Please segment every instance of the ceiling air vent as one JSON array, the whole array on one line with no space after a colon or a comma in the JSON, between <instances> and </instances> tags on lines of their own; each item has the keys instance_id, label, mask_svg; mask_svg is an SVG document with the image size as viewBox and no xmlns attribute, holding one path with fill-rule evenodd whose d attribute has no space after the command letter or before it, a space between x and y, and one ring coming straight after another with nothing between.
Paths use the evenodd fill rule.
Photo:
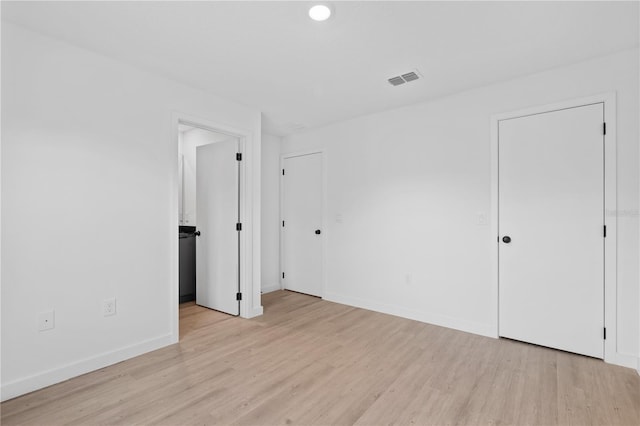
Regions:
<instances>
[{"instance_id":1,"label":"ceiling air vent","mask_svg":"<svg viewBox=\"0 0 640 426\"><path fill-rule=\"evenodd\" d=\"M396 77L395 77L388 79L389 83L394 86L397 86L405 83L405 81L402 77L398 76Z\"/></svg>"},{"instance_id":2,"label":"ceiling air vent","mask_svg":"<svg viewBox=\"0 0 640 426\"><path fill-rule=\"evenodd\" d=\"M419 76L414 72L410 72L406 74L401 75L403 76L401 77L407 82L413 81L419 79Z\"/></svg>"},{"instance_id":3,"label":"ceiling air vent","mask_svg":"<svg viewBox=\"0 0 640 426\"><path fill-rule=\"evenodd\" d=\"M388 79L388 81L391 85L396 86L416 80L420 78L420 74L416 71L412 71L401 75L400 76L396 76Z\"/></svg>"},{"instance_id":4,"label":"ceiling air vent","mask_svg":"<svg viewBox=\"0 0 640 426\"><path fill-rule=\"evenodd\" d=\"M306 129L306 126L302 124L295 122L289 122L284 125L285 129L289 132L295 132L300 131Z\"/></svg>"}]
</instances>

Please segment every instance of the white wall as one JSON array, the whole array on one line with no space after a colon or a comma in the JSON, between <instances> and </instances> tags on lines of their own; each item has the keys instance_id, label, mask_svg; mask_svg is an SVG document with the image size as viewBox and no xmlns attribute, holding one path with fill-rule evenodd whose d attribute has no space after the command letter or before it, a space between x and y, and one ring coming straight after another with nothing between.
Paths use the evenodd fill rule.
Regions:
<instances>
[{"instance_id":1,"label":"white wall","mask_svg":"<svg viewBox=\"0 0 640 426\"><path fill-rule=\"evenodd\" d=\"M236 139L227 135L196 128L191 129L180 133L179 144L179 154L183 159L183 173L180 177L179 190L179 197L183 196L180 213L180 225L192 226L196 226L196 148L200 146L232 139Z\"/></svg>"},{"instance_id":2,"label":"white wall","mask_svg":"<svg viewBox=\"0 0 640 426\"><path fill-rule=\"evenodd\" d=\"M617 91L618 148L618 350L627 365L638 353L638 258L638 113L638 50L632 50L563 68L465 92L430 102L353 119L287 137L283 142L283 153L322 148L326 151L328 183L327 277L324 295L326 299L368 308L481 334L493 335L490 250L496 240L488 225L478 225L478 213L490 215L491 170L490 147L490 115L610 91Z\"/></svg>"},{"instance_id":3,"label":"white wall","mask_svg":"<svg viewBox=\"0 0 640 426\"><path fill-rule=\"evenodd\" d=\"M176 111L251 132L253 143L248 152L247 170L253 206L248 205L248 237L254 246L247 261L250 280L257 282L258 297L251 300L253 309L259 312L260 248L260 158L261 112L219 98L3 22L2 29L2 228L2 396L3 400L168 344L177 338L177 189L178 185L177 128L172 121ZM37 313L55 308L55 330L37 332ZM117 297L117 316L102 317L101 301L110 297Z\"/></svg>"},{"instance_id":4,"label":"white wall","mask_svg":"<svg viewBox=\"0 0 640 426\"><path fill-rule=\"evenodd\" d=\"M280 246L280 150L281 138L267 134L262 134L262 258L262 289L263 293L280 290L280 257L279 252Z\"/></svg>"}]
</instances>

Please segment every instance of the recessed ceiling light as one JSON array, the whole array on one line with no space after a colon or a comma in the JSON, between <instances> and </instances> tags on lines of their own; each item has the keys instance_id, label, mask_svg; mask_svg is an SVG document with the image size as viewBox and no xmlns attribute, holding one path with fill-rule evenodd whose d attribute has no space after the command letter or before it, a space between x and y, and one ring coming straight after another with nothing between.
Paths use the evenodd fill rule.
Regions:
<instances>
[{"instance_id":1,"label":"recessed ceiling light","mask_svg":"<svg viewBox=\"0 0 640 426\"><path fill-rule=\"evenodd\" d=\"M328 6L324 5L316 5L310 8L309 13L310 18L316 21L324 21L328 19L331 15L331 10Z\"/></svg>"}]
</instances>

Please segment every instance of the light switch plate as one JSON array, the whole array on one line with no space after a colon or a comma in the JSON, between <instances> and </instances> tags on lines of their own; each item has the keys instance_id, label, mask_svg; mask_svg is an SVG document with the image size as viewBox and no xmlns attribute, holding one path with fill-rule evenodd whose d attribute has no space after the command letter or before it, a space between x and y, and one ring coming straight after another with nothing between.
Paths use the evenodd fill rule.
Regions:
<instances>
[{"instance_id":1,"label":"light switch plate","mask_svg":"<svg viewBox=\"0 0 640 426\"><path fill-rule=\"evenodd\" d=\"M488 221L487 214L484 212L478 212L477 215L477 225L482 226L488 225Z\"/></svg>"}]
</instances>

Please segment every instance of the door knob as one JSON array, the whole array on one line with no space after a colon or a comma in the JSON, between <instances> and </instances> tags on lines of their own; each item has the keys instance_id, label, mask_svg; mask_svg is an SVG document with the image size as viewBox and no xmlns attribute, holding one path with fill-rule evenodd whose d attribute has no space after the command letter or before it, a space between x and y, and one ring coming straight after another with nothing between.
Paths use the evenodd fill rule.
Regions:
<instances>
[{"instance_id":1,"label":"door knob","mask_svg":"<svg viewBox=\"0 0 640 426\"><path fill-rule=\"evenodd\" d=\"M508 244L509 243L511 242L511 237L507 236L504 236L502 239L503 242Z\"/></svg>"},{"instance_id":2,"label":"door knob","mask_svg":"<svg viewBox=\"0 0 640 426\"><path fill-rule=\"evenodd\" d=\"M201 234L202 233L198 230L199 231L195 231L194 234L196 236L200 236Z\"/></svg>"},{"instance_id":3,"label":"door knob","mask_svg":"<svg viewBox=\"0 0 640 426\"><path fill-rule=\"evenodd\" d=\"M318 235L322 234L321 233L321 230L317 229L319 230L315 230L315 234Z\"/></svg>"}]
</instances>

